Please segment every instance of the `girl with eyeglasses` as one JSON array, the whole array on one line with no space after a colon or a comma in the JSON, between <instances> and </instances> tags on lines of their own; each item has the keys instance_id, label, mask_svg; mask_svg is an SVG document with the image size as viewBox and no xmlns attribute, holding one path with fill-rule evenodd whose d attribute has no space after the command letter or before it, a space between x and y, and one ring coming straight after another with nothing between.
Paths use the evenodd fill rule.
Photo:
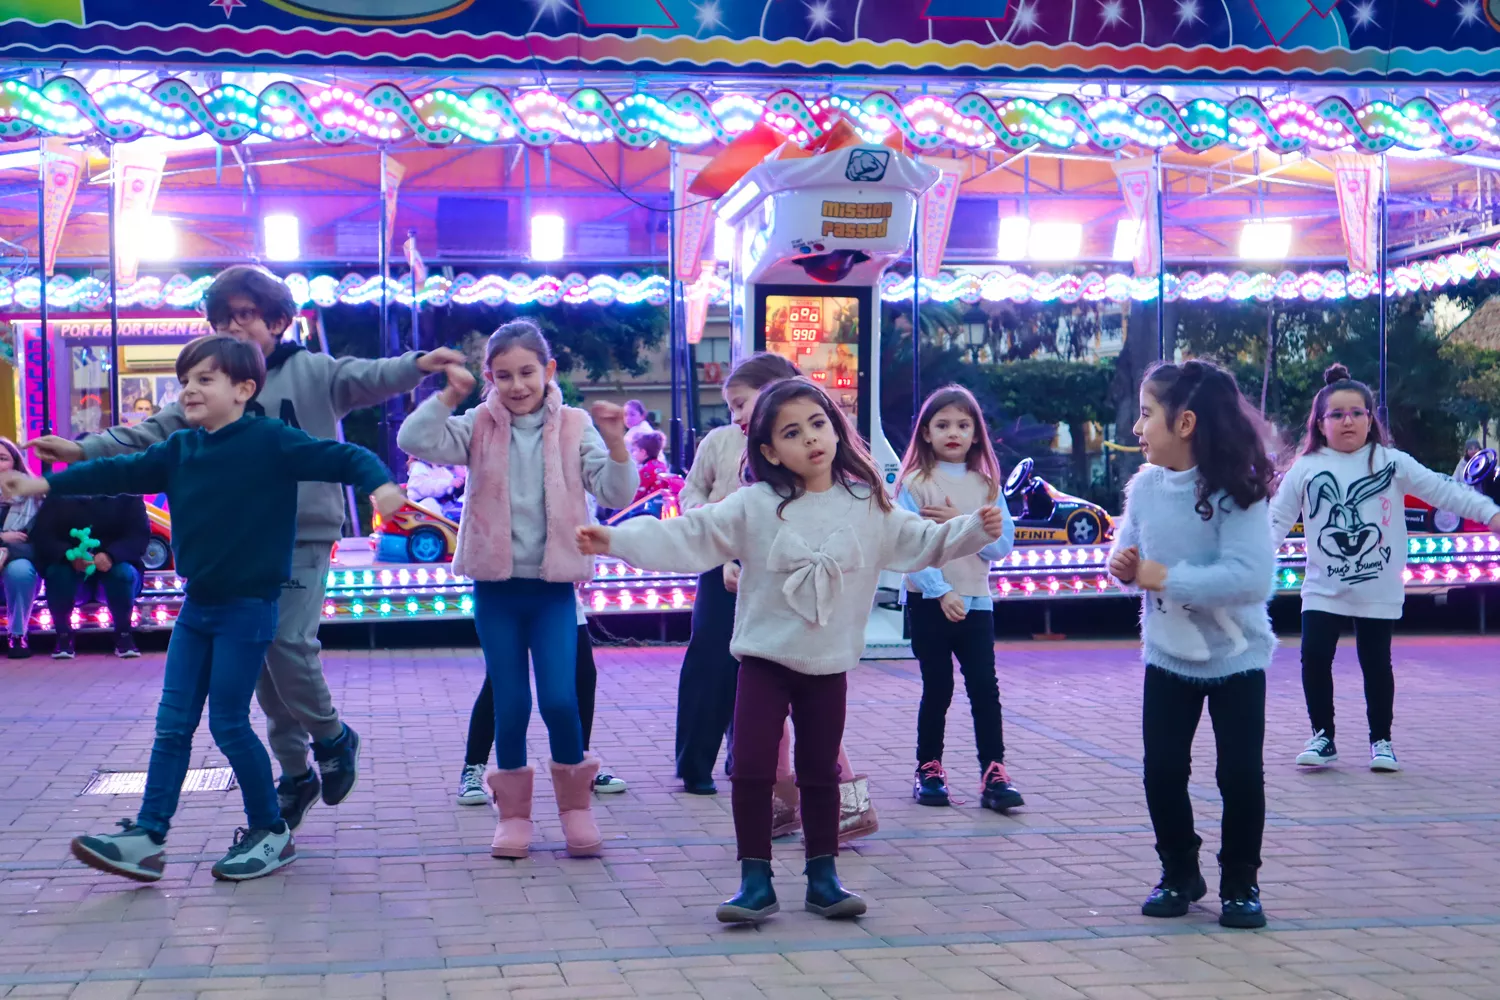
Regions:
<instances>
[{"instance_id":1,"label":"girl with eyeglasses","mask_svg":"<svg viewBox=\"0 0 1500 1000\"><path fill-rule=\"evenodd\" d=\"M1393 448L1368 386L1351 378L1346 367L1336 363L1325 371L1325 385L1314 398L1301 453L1284 478L1271 505L1272 537L1278 546L1299 519L1303 522L1307 556L1303 585L1302 678L1313 734L1295 762L1304 767L1322 767L1336 762L1332 665L1343 624L1352 620L1366 697L1372 771L1400 771L1391 741L1394 695L1391 649L1394 623L1402 617L1405 593L1404 573L1408 548L1404 511L1406 494L1416 496L1431 505L1486 524L1500 535L1500 508L1485 496L1423 466L1410 456Z\"/></svg>"}]
</instances>

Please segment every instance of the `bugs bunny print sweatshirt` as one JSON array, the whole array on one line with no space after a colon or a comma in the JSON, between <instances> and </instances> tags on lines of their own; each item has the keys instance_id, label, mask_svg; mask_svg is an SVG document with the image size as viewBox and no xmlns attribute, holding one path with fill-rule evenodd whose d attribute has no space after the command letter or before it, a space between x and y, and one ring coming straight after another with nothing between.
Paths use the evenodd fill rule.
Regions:
<instances>
[{"instance_id":1,"label":"bugs bunny print sweatshirt","mask_svg":"<svg viewBox=\"0 0 1500 1000\"><path fill-rule=\"evenodd\" d=\"M1300 457L1286 474L1271 504L1272 538L1278 547L1300 518L1303 524L1307 550L1307 570L1301 593L1303 609L1346 616L1395 620L1402 616L1405 593L1404 576L1408 543L1405 518L1405 496L1411 494L1438 508L1483 523L1490 521L1500 509L1482 494L1428 469L1400 450L1373 445L1346 454L1327 447Z\"/></svg>"}]
</instances>

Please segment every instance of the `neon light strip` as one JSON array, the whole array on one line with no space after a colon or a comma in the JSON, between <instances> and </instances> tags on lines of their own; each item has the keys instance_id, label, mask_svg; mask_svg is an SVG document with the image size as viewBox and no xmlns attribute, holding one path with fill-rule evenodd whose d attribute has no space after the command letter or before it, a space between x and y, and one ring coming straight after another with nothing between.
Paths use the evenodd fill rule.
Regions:
<instances>
[{"instance_id":1,"label":"neon light strip","mask_svg":"<svg viewBox=\"0 0 1500 1000\"><path fill-rule=\"evenodd\" d=\"M207 135L225 145L254 135L285 141L311 139L334 146L357 140L376 143L409 139L441 147L465 140L486 145L519 141L541 148L558 142L609 143L640 149L659 141L687 149L728 141L762 119L805 143L823 133L836 117L849 119L872 142L898 131L909 146L922 151L946 147L1014 152L1030 148L1121 150L1129 147L1203 152L1223 146L1277 152L1336 150L1377 153L1396 147L1459 153L1500 146L1500 102L1487 106L1466 98L1445 106L1419 96L1399 105L1377 99L1358 108L1339 96L1311 104L1287 97L1268 101L1244 95L1225 105L1199 97L1179 105L1155 93L1138 99L1057 97L1048 101L968 93L951 100L923 95L904 104L884 90L854 97L801 95L784 89L764 97L736 94L712 99L686 88L662 97L641 92L613 98L594 88L581 89L565 98L541 91L506 92L491 86L464 93L442 88L411 97L390 82L360 92L338 85L305 90L286 82L270 84L258 94L231 84L201 92L173 77L146 87L114 82L91 92L72 77L55 77L39 90L17 79L0 85L0 141L41 134L80 137L96 134L124 142L149 134L179 138Z\"/></svg>"},{"instance_id":2,"label":"neon light strip","mask_svg":"<svg viewBox=\"0 0 1500 1000\"><path fill-rule=\"evenodd\" d=\"M487 275L429 276L419 295L422 305L475 304L607 305L632 304L666 305L669 285L664 275L626 272L619 275ZM1049 303L1153 301L1157 293L1157 280L1120 273L1027 273L1003 266L992 269L956 268L921 283L924 300L943 302L1011 301ZM1168 301L1333 301L1368 298L1376 294L1374 275L1336 270L1299 272L1188 272L1167 275ZM1500 274L1500 243L1394 267L1387 284L1392 295L1403 296ZM292 274L284 278L300 307L374 304L380 299L379 277ZM167 280L145 276L120 291L121 308L198 310L211 278L177 275ZM92 276L77 279L61 274L48 281L49 306L62 310L99 311L108 307L108 283ZM14 280L0 275L0 308L38 309L40 282L36 275ZM882 299L892 302L911 301L911 278L888 274L881 282ZM390 278L386 290L392 303L411 305L410 280ZM711 304L728 304L729 283L721 273L703 278L711 285Z\"/></svg>"}]
</instances>

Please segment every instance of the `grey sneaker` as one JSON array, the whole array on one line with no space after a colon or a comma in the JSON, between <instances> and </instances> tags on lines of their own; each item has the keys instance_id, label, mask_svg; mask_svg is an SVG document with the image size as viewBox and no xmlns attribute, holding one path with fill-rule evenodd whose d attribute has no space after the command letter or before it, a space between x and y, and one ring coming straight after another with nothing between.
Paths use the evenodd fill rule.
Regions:
<instances>
[{"instance_id":1,"label":"grey sneaker","mask_svg":"<svg viewBox=\"0 0 1500 1000\"><path fill-rule=\"evenodd\" d=\"M459 789L456 798L458 805L484 805L488 800L488 793L484 784L485 764L466 764L462 771Z\"/></svg>"},{"instance_id":2,"label":"grey sneaker","mask_svg":"<svg viewBox=\"0 0 1500 1000\"><path fill-rule=\"evenodd\" d=\"M71 842L71 852L75 858L91 868L142 882L155 882L162 878L165 862L164 846L153 839L148 831L127 819L119 821L120 833L75 837Z\"/></svg>"},{"instance_id":3,"label":"grey sneaker","mask_svg":"<svg viewBox=\"0 0 1500 1000\"><path fill-rule=\"evenodd\" d=\"M295 860L296 852L291 830L283 819L280 832L268 829L237 829L233 845L225 856L213 865L212 872L214 878L227 881L242 881L263 877Z\"/></svg>"}]
</instances>

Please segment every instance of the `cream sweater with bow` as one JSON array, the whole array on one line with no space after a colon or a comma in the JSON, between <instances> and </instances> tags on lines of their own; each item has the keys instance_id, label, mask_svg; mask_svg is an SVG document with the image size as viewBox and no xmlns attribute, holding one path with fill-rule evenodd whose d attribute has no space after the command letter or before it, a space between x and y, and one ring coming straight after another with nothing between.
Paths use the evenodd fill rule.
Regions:
<instances>
[{"instance_id":1,"label":"cream sweater with bow","mask_svg":"<svg viewBox=\"0 0 1500 1000\"><path fill-rule=\"evenodd\" d=\"M864 633L881 569L910 572L978 553L991 540L977 515L962 516L939 525L900 508L884 513L862 486L806 494L788 504L779 517L777 508L784 500L763 482L740 489L718 503L688 511L674 519L634 518L611 530L610 553L641 569L699 573L738 558L742 566L730 652L737 658L757 656L810 676L844 673L856 666L864 650Z\"/></svg>"}]
</instances>

